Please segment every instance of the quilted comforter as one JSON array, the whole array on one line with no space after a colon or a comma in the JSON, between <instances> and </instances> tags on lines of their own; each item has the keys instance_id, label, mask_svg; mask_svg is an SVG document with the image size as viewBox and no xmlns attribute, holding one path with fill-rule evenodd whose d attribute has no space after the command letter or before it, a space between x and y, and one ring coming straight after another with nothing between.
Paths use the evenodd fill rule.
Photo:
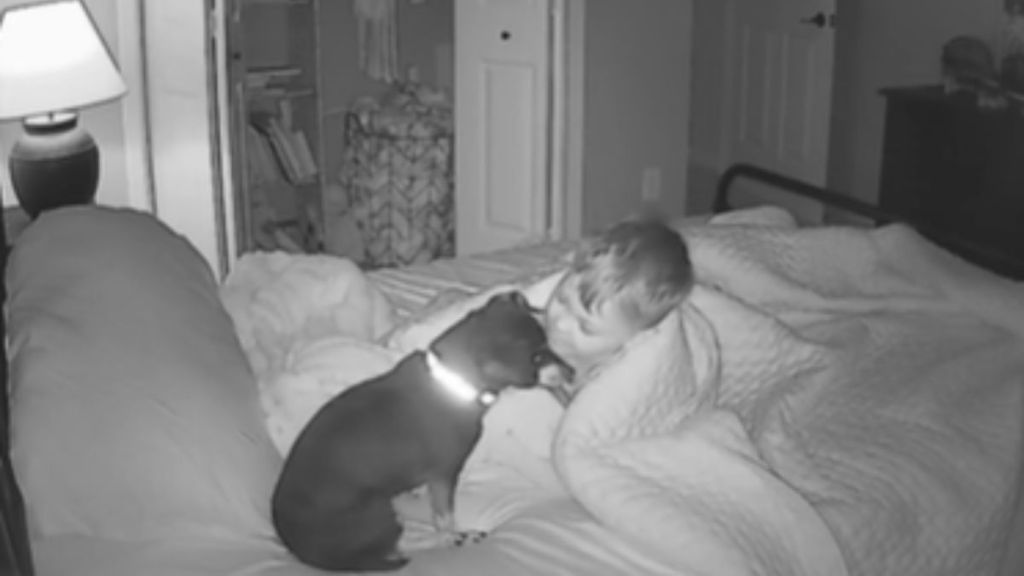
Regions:
<instances>
[{"instance_id":1,"label":"quilted comforter","mask_svg":"<svg viewBox=\"0 0 1024 576\"><path fill-rule=\"evenodd\" d=\"M571 497L613 532L679 574L982 575L998 571L1020 477L1024 409L1024 289L956 260L901 225L869 231L846 228L799 229L784 219L726 219L685 230L700 281L690 301L658 327L635 340L590 381L565 413L536 397L503 397L485 422L485 435L466 467L457 505L461 523L495 529L518 509L506 505L504 515L487 506L519 486L522 500ZM276 423L282 452L316 407L346 386L386 368L400 355L422 345L490 293L481 294L391 327L386 320L338 324L348 334L310 337L308 328L357 304L354 300L327 311L307 292L290 315L260 313L255 301L274 302L275 282L245 283L244 269L266 269L266 260L250 259L225 286L225 299L260 378L269 420ZM309 286L331 284L349 294L373 293L358 270L331 275L305 260ZM547 298L557 276L521 287L536 304ZM381 308L375 297L360 305L365 312ZM279 266L279 279L297 277Z\"/></svg>"}]
</instances>

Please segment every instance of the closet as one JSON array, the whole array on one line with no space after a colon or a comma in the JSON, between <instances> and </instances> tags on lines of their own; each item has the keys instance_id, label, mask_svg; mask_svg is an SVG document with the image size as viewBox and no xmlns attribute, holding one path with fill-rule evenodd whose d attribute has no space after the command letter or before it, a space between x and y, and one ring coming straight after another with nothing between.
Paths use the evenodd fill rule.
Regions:
<instances>
[{"instance_id":1,"label":"closet","mask_svg":"<svg viewBox=\"0 0 1024 576\"><path fill-rule=\"evenodd\" d=\"M233 164L238 252L283 250L291 252L326 253L349 257L368 267L410 264L454 254L453 71L453 0L406 3L392 0L233 0L228 36L233 92L231 102Z\"/></svg>"},{"instance_id":2,"label":"closet","mask_svg":"<svg viewBox=\"0 0 1024 576\"><path fill-rule=\"evenodd\" d=\"M462 2L458 0L220 0L223 4L225 42L222 50L225 74L221 140L228 152L230 212L235 257L254 250L323 253L351 258L366 268L407 265L474 251L492 249L545 238L553 227L552 212L563 213L560 184L552 185L554 164L565 160L550 158L552 131L551 102L561 102L552 89L552 21L561 21L550 0Z\"/></svg>"}]
</instances>

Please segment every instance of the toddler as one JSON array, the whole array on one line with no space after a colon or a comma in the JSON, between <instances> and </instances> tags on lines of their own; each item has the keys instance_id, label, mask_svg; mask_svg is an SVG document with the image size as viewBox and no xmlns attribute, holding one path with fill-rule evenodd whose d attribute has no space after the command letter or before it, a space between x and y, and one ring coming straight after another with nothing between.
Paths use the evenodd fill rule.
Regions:
<instances>
[{"instance_id":1,"label":"toddler","mask_svg":"<svg viewBox=\"0 0 1024 576\"><path fill-rule=\"evenodd\" d=\"M625 345L633 336L657 325L689 295L694 283L694 275L687 247L681 235L662 221L651 218L623 220L594 237L587 239L574 253L568 270L554 290L544 310L544 320L551 347L576 369L576 382L586 382L590 374ZM577 386L564 384L551 389L564 406L577 392Z\"/></svg>"}]
</instances>

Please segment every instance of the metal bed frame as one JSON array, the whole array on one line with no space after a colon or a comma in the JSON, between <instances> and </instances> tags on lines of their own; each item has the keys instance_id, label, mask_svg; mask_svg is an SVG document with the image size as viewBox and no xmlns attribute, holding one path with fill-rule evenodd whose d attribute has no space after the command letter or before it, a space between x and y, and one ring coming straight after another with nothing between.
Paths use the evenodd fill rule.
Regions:
<instances>
[{"instance_id":1,"label":"metal bed frame","mask_svg":"<svg viewBox=\"0 0 1024 576\"><path fill-rule=\"evenodd\" d=\"M749 179L798 196L820 202L830 210L837 209L871 221L875 226L898 222L907 223L935 241L968 260L1013 278L1024 278L1024 262L993 253L982 247L931 229L927 226L889 213L882 209L851 197L749 164L736 164L727 169L718 182L713 208L716 213L735 208L730 198L738 180ZM23 499L12 468L9 450L8 373L8 358L0 354L0 376L3 380L0 390L0 574L16 576L30 576L35 575ZM5 317L0 314L0 334L6 337ZM6 249L0 252L0 267L6 266ZM5 302L6 294L5 286L0 282L0 299ZM0 219L0 234L4 234L2 218Z\"/></svg>"},{"instance_id":2,"label":"metal bed frame","mask_svg":"<svg viewBox=\"0 0 1024 576\"><path fill-rule=\"evenodd\" d=\"M968 240L948 231L939 229L914 219L889 212L879 207L829 189L820 187L752 164L738 163L729 167L719 179L713 203L713 212L718 213L737 207L731 202L731 194L735 192L737 180L748 179L797 196L819 202L826 207L828 216L836 208L840 214L845 213L869 220L876 226L899 222L910 226L932 241L964 259L986 269L1014 280L1024 280L1024 245L1020 254L1007 254L990 247Z\"/></svg>"}]
</instances>

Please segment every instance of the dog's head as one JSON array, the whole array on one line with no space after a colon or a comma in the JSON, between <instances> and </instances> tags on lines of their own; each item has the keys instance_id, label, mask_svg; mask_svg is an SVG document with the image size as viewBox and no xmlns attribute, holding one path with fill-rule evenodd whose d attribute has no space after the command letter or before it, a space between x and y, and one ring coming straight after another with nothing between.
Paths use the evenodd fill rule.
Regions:
<instances>
[{"instance_id":1,"label":"dog's head","mask_svg":"<svg viewBox=\"0 0 1024 576\"><path fill-rule=\"evenodd\" d=\"M494 296L482 307L471 312L437 338L431 345L431 349L445 365L456 372L480 392L494 395L509 387L528 388L539 384L541 371L553 367L560 371L566 380L572 380L574 370L550 348L545 331L537 317L539 311L533 308L520 291L509 291Z\"/></svg>"}]
</instances>

